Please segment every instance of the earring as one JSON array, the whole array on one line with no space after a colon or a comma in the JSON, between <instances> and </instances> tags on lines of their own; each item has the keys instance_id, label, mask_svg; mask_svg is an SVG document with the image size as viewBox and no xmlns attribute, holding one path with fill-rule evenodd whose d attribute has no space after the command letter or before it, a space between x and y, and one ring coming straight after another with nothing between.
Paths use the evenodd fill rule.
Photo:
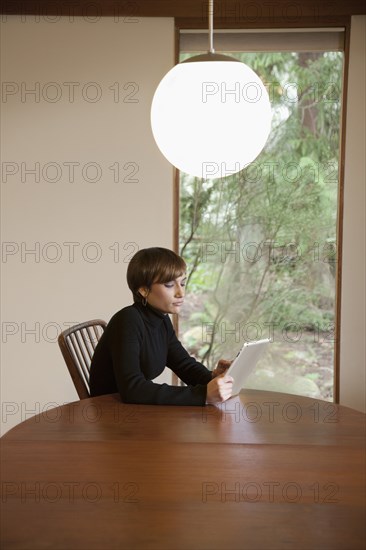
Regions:
<instances>
[{"instance_id":1,"label":"earring","mask_svg":"<svg viewBox=\"0 0 366 550\"><path fill-rule=\"evenodd\" d=\"M143 291L146 292L145 297L142 292L139 291L138 293L140 297L142 305L146 307L147 303L147 298L150 292L150 288L149 290L148 288ZM147 289L147 293L146 291Z\"/></svg>"}]
</instances>

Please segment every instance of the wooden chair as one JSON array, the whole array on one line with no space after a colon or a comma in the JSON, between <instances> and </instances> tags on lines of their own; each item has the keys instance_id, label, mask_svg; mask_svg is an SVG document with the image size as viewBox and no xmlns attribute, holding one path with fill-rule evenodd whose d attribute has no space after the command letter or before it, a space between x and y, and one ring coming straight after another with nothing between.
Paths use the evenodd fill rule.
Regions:
<instances>
[{"instance_id":1,"label":"wooden chair","mask_svg":"<svg viewBox=\"0 0 366 550\"><path fill-rule=\"evenodd\" d=\"M58 343L72 379L80 399L90 398L89 377L90 365L93 354L97 344L105 328L107 323L101 319L97 319L78 324L71 327L62 332L58 338Z\"/></svg>"}]
</instances>

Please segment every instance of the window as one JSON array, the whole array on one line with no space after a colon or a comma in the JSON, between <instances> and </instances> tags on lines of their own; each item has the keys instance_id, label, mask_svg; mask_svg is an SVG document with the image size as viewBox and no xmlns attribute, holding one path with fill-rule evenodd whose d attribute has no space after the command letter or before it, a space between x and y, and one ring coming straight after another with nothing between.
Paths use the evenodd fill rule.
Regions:
<instances>
[{"instance_id":1,"label":"window","mask_svg":"<svg viewBox=\"0 0 366 550\"><path fill-rule=\"evenodd\" d=\"M334 363L336 308L337 240L340 132L343 68L343 29L314 29L306 31L232 32L224 31L216 33L215 50L235 56L253 68L267 85L273 109L272 132L265 148L255 161L238 174L215 180L207 181L180 173L180 199L179 244L181 253L189 265L186 304L180 320L180 337L189 350L212 369L220 358L232 359L244 341L270 337L273 343L248 381L248 387L287 392L332 400L334 396ZM181 34L181 60L206 50L207 33L190 31Z\"/></svg>"}]
</instances>

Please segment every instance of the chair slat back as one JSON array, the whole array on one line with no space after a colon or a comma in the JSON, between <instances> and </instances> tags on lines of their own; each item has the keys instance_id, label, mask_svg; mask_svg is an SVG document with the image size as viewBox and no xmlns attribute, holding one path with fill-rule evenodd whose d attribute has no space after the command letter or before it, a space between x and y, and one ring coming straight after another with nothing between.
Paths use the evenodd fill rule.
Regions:
<instances>
[{"instance_id":1,"label":"chair slat back","mask_svg":"<svg viewBox=\"0 0 366 550\"><path fill-rule=\"evenodd\" d=\"M90 397L89 379L90 365L97 344L106 326L106 322L100 319L96 319L82 323L69 328L62 332L59 336L58 341L61 351L78 394L81 399Z\"/></svg>"}]
</instances>

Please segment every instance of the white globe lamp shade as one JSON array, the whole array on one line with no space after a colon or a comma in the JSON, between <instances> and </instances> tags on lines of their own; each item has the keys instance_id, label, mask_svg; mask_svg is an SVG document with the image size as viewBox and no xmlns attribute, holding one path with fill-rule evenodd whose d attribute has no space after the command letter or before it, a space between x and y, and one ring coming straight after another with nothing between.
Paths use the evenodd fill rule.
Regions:
<instances>
[{"instance_id":1,"label":"white globe lamp shade","mask_svg":"<svg viewBox=\"0 0 366 550\"><path fill-rule=\"evenodd\" d=\"M173 67L160 82L153 97L151 112L151 123L153 135L160 150L170 163L180 170L197 177L208 179L225 177L238 172L255 160L263 148L270 133L272 114L268 93L263 83L255 72L245 64L231 57L210 53L194 57Z\"/></svg>"}]
</instances>

